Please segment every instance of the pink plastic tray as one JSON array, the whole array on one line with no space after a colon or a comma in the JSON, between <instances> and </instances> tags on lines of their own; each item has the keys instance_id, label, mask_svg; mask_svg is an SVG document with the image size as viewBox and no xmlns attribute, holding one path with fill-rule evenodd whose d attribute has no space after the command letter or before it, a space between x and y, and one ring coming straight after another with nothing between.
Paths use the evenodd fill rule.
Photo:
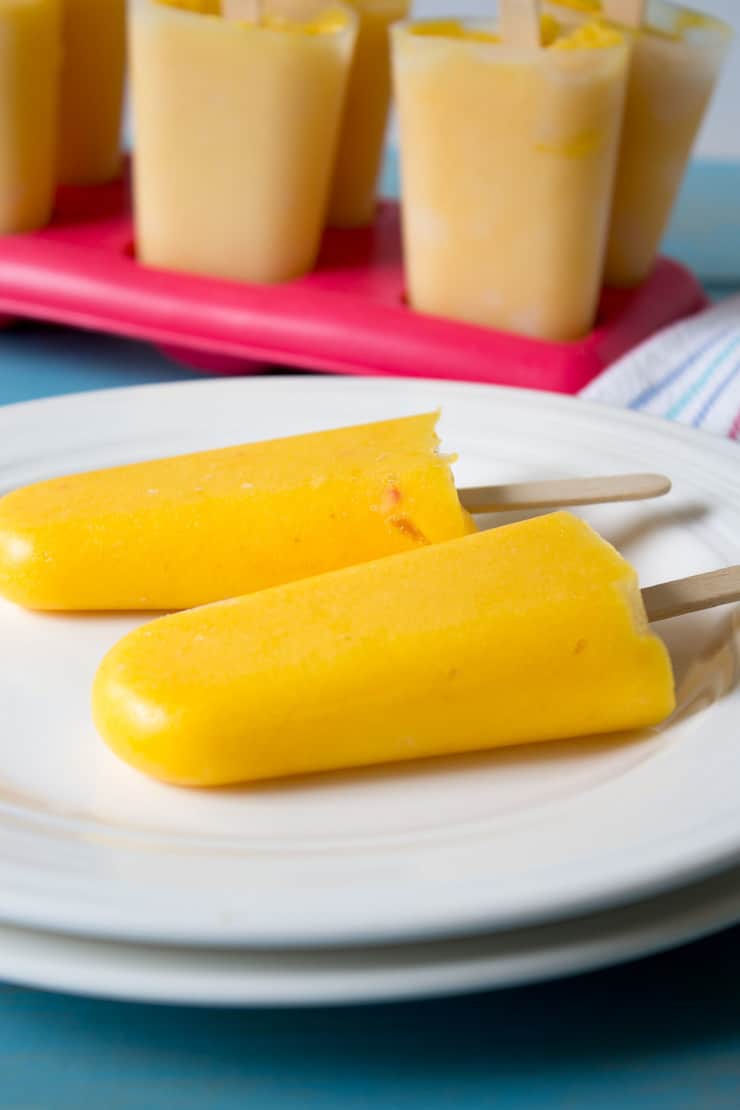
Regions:
<instances>
[{"instance_id":1,"label":"pink plastic tray","mask_svg":"<svg viewBox=\"0 0 740 1110\"><path fill-rule=\"evenodd\" d=\"M266 287L211 280L145 268L136 262L128 185L123 181L105 187L60 190L54 224L40 232L0 239L0 311L7 317L35 318L151 341L177 360L211 373L244 373L269 363L340 373L442 378L530 387L575 394L618 357L661 328L700 309L707 301L694 275L675 262L662 258L650 279L636 291L604 291L596 330L578 342L550 344L416 313L405 305L397 205L386 201L381 207L374 228L363 231L327 231L316 272L285 285Z\"/></svg>"}]
</instances>

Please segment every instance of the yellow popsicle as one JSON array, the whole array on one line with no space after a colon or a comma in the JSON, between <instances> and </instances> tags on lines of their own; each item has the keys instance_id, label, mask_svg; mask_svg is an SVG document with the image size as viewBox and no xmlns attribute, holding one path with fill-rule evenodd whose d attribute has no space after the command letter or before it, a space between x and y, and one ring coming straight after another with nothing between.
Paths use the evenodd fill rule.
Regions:
<instances>
[{"instance_id":1,"label":"yellow popsicle","mask_svg":"<svg viewBox=\"0 0 740 1110\"><path fill-rule=\"evenodd\" d=\"M172 458L50 480L10 493L0 500L0 595L29 608L56 610L118 610L187 608L460 536L476 528L460 504L447 458L437 455L436 414L431 414Z\"/></svg>"},{"instance_id":2,"label":"yellow popsicle","mask_svg":"<svg viewBox=\"0 0 740 1110\"><path fill-rule=\"evenodd\" d=\"M595 25L563 29L554 19L543 20L544 49L510 47L498 40L495 25L451 20L397 25L392 31L395 87L399 110L404 238L408 291L417 310L553 341L575 340L592 326L599 296L629 56L621 33Z\"/></svg>"},{"instance_id":3,"label":"yellow popsicle","mask_svg":"<svg viewBox=\"0 0 740 1110\"><path fill-rule=\"evenodd\" d=\"M142 626L119 642L103 661L94 684L93 713L101 735L122 759L150 775L180 785L213 786L280 776L426 757L655 725L674 709L672 669L666 647L648 628L635 572L621 556L584 523L567 513L557 513L173 616Z\"/></svg>"},{"instance_id":4,"label":"yellow popsicle","mask_svg":"<svg viewBox=\"0 0 740 1110\"><path fill-rule=\"evenodd\" d=\"M277 0L265 0L263 18L255 24L221 18L205 0L193 11L193 0L187 0L187 7L164 0L134 0L130 25L130 43L135 134L135 211L138 256L145 264L215 277L261 283L282 282L308 272L315 263L324 224L345 92L355 38L356 18L351 10L330 0L304 4L301 22L282 15Z\"/></svg>"},{"instance_id":5,"label":"yellow popsicle","mask_svg":"<svg viewBox=\"0 0 740 1110\"><path fill-rule=\"evenodd\" d=\"M44 226L51 217L56 181L57 124L61 54L59 0L4 0L0 5L0 234L29 231Z\"/></svg>"},{"instance_id":6,"label":"yellow popsicle","mask_svg":"<svg viewBox=\"0 0 740 1110\"><path fill-rule=\"evenodd\" d=\"M653 266L686 170L692 147L714 90L731 38L730 28L718 20L660 0L648 0L645 26L638 31L625 30L632 42L632 56L606 260L605 280L609 285L627 287L645 280ZM548 7L561 18L590 19L601 10L600 0L548 0Z\"/></svg>"},{"instance_id":7,"label":"yellow popsicle","mask_svg":"<svg viewBox=\"0 0 740 1110\"><path fill-rule=\"evenodd\" d=\"M61 90L59 176L62 183L76 185L92 185L109 181L117 176L121 168L121 134L125 68L125 34L126 0L63 0L63 35L64 55Z\"/></svg>"},{"instance_id":8,"label":"yellow popsicle","mask_svg":"<svg viewBox=\"0 0 740 1110\"><path fill-rule=\"evenodd\" d=\"M391 24L406 17L412 0L348 0L359 16L359 28L345 104L329 208L329 224L339 227L356 227L368 224L373 220L391 96L390 46L389 28Z\"/></svg>"}]
</instances>

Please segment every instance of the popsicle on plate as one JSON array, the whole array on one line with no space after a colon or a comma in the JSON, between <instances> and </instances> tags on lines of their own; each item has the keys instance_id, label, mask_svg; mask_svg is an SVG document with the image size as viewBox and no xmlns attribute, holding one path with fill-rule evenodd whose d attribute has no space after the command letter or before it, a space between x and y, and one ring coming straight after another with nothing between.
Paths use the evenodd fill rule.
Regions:
<instances>
[{"instance_id":1,"label":"popsicle on plate","mask_svg":"<svg viewBox=\"0 0 740 1110\"><path fill-rule=\"evenodd\" d=\"M29 608L59 610L181 609L461 536L476 528L460 504L448 459L437 453L436 413L413 417L217 450L54 479L17 490L0 499L0 595Z\"/></svg>"},{"instance_id":2,"label":"popsicle on plate","mask_svg":"<svg viewBox=\"0 0 740 1110\"><path fill-rule=\"evenodd\" d=\"M398 24L392 31L395 82L400 124L404 239L408 294L418 310L553 341L576 339L593 324L600 287L627 73L628 50L622 33L596 24L570 29L547 17L542 24L543 48L517 48L500 42L494 24L451 20Z\"/></svg>"},{"instance_id":3,"label":"popsicle on plate","mask_svg":"<svg viewBox=\"0 0 740 1110\"><path fill-rule=\"evenodd\" d=\"M356 31L356 16L350 9L333 1L305 0L299 18L292 18L278 0L264 0L261 18L255 23L226 19L214 13L212 0L184 5L167 0L134 0L130 23L131 70L135 134L135 214L138 257L146 264L216 277L262 283L282 282L308 272L314 265L324 224L342 111Z\"/></svg>"},{"instance_id":4,"label":"popsicle on plate","mask_svg":"<svg viewBox=\"0 0 740 1110\"><path fill-rule=\"evenodd\" d=\"M57 123L61 58L60 17L59 0L3 0L0 4L0 235L37 229L48 222L52 211L56 181Z\"/></svg>"},{"instance_id":5,"label":"popsicle on plate","mask_svg":"<svg viewBox=\"0 0 740 1110\"><path fill-rule=\"evenodd\" d=\"M335 167L329 211L329 224L340 227L357 227L371 223L375 211L377 189L389 112L391 89L389 26L407 16L412 0L349 0L359 17L359 30L345 104Z\"/></svg>"},{"instance_id":6,"label":"popsicle on plate","mask_svg":"<svg viewBox=\"0 0 740 1110\"><path fill-rule=\"evenodd\" d=\"M633 47L606 262L605 281L614 286L633 286L648 276L656 257L687 167L691 150L713 92L731 39L731 29L719 20L660 0L647 0L644 25L638 30L622 29L629 35ZM602 8L601 0L548 0L548 8L561 19L577 23L598 15Z\"/></svg>"},{"instance_id":7,"label":"popsicle on plate","mask_svg":"<svg viewBox=\"0 0 740 1110\"><path fill-rule=\"evenodd\" d=\"M673 671L665 645L649 631L635 572L626 561L585 523L567 513L557 513L154 621L127 635L105 658L94 681L93 708L99 733L123 760L153 776L178 785L211 786L644 727L663 721L674 709Z\"/></svg>"},{"instance_id":8,"label":"popsicle on plate","mask_svg":"<svg viewBox=\"0 0 740 1110\"><path fill-rule=\"evenodd\" d=\"M126 0L62 0L64 53L61 90L59 156L59 177L62 183L74 185L94 185L114 179L121 170L121 136L125 67L125 40Z\"/></svg>"}]
</instances>

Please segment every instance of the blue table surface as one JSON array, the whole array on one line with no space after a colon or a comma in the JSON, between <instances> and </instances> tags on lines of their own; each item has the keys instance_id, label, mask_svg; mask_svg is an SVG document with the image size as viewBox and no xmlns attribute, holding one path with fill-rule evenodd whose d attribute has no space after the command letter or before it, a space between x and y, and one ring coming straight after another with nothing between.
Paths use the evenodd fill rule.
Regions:
<instances>
[{"instance_id":1,"label":"blue table surface","mask_svg":"<svg viewBox=\"0 0 740 1110\"><path fill-rule=\"evenodd\" d=\"M676 951L620 968L547 985L435 1002L311 1011L218 1011L99 1002L0 985L0 1106L5 1110L78 1110L82 1106L149 1110L248 1107L287 1110L382 1107L386 1110L440 1110L447 1107L594 1110L632 1106L702 1110L740 1107L740 928ZM0 404L81 390L195 378L144 345L26 324L0 335ZM692 167L669 238L669 251L692 265L718 294L740 287L740 165L702 164Z\"/></svg>"}]
</instances>

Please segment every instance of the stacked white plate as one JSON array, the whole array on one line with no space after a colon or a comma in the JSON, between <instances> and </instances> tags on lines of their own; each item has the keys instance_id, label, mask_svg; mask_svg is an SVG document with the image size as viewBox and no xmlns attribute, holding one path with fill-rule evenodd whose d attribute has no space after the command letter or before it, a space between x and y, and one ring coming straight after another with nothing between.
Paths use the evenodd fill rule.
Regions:
<instances>
[{"instance_id":1,"label":"stacked white plate","mask_svg":"<svg viewBox=\"0 0 740 1110\"><path fill-rule=\"evenodd\" d=\"M591 968L667 947L740 920L740 754L740 620L727 608L658 625L672 651L679 686L679 711L665 727L649 733L569 742L216 792L179 791L150 781L116 761L95 734L89 711L90 683L101 656L142 615L40 615L0 603L0 975L24 983L119 997L232 1004L299 1004L397 998L508 985ZM66 472L442 408L441 430L445 446L460 453L456 473L460 487L540 477L660 470L672 475L675 491L661 502L595 508L583 514L638 567L644 584L740 562L740 455L736 447L666 423L542 394L444 383L287 377L214 381L88 394L0 409L0 491Z\"/></svg>"}]
</instances>

